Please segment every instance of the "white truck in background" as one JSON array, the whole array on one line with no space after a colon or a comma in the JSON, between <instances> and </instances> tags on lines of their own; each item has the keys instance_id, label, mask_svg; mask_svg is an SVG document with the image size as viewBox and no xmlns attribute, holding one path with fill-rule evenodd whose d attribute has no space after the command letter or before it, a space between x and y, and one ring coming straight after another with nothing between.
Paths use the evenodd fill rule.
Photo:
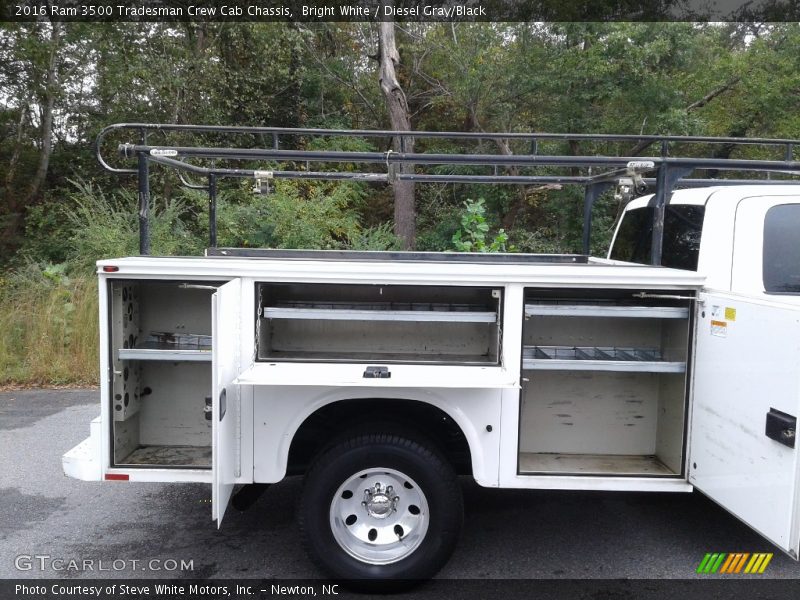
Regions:
<instances>
[{"instance_id":1,"label":"white truck in background","mask_svg":"<svg viewBox=\"0 0 800 600\"><path fill-rule=\"evenodd\" d=\"M463 518L458 475L469 475L482 486L502 488L681 492L698 489L797 560L800 549L800 464L795 439L800 396L800 185L717 186L676 191L664 209L662 267L651 263L654 196L629 202L606 259L577 255L548 255L216 250L201 258L130 257L98 262L101 338L101 416L92 423L90 437L63 456L65 474L83 480L206 482L212 487L212 518L220 525L235 486L275 483L294 473L306 477L297 515L307 551L325 573L374 590L434 576L454 550Z\"/></svg>"}]
</instances>

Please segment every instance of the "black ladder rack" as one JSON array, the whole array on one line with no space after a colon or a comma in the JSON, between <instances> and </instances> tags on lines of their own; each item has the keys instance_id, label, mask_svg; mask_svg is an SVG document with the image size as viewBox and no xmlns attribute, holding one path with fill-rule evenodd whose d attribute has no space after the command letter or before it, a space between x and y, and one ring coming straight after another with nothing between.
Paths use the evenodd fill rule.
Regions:
<instances>
[{"instance_id":1,"label":"black ladder rack","mask_svg":"<svg viewBox=\"0 0 800 600\"><path fill-rule=\"evenodd\" d=\"M796 177L800 172L800 162L795 160L795 149L800 140L764 138L587 134L449 132L292 128L128 123L107 126L99 133L95 143L96 156L102 167L113 174L137 174L139 186L140 254L149 255L149 168L151 163L178 170L183 186L207 191L209 196L209 245L216 248L216 199L218 178L249 178L259 181L274 179L350 180L391 184L398 181L429 183L538 184L580 185L584 189L583 254L589 253L593 206L600 196L626 178L638 186L654 187L651 264L660 264L665 210L674 188L720 185L800 183L798 179L768 179L774 173ZM481 142L506 140L527 144L527 152L523 154L405 152L410 138L417 140L456 140L481 150ZM315 137L371 138L384 143L388 149L395 140L400 151L372 152L303 150L287 149L286 139L298 140ZM540 154L541 145L558 142L587 142L631 145L646 151L656 149L652 156ZM209 136L244 136L261 141L258 147L150 144L147 138L170 133L205 138ZM736 147L755 146L770 148L782 158L770 159L715 158L713 150L723 145ZM126 142L117 144L118 153L125 159L136 159L136 167L112 165L103 155L104 142L112 133L130 136ZM492 174L446 174L429 172L431 168L442 165L493 167ZM298 163L305 164L306 170L272 168L267 169L239 168L240 161L257 161L284 166ZM742 177L734 179L688 178L697 171L742 173ZM674 146L688 143L709 156L692 157L673 156ZM358 166L356 170L336 171L325 165L348 164ZM188 181L187 174L203 177L207 183L200 184ZM414 165L415 173L400 173L399 165ZM563 174L541 173L543 167L563 171ZM503 171L509 167L525 169L525 173ZM231 250L213 253L219 255L243 254ZM323 169L311 170L311 163L322 163ZM209 167L197 164L198 160L213 161Z\"/></svg>"}]
</instances>

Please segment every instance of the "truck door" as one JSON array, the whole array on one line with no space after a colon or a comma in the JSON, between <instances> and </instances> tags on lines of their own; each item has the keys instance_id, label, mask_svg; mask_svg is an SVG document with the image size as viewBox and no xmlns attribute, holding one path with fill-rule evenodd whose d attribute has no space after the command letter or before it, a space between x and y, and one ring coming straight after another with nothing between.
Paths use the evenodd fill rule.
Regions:
<instances>
[{"instance_id":1,"label":"truck door","mask_svg":"<svg viewBox=\"0 0 800 600\"><path fill-rule=\"evenodd\" d=\"M233 383L239 372L239 342L241 299L241 279L235 279L219 287L212 297L212 334L213 338L212 359L212 518L220 526L233 489L239 466L241 437L240 392L239 386Z\"/></svg>"},{"instance_id":2,"label":"truck door","mask_svg":"<svg viewBox=\"0 0 800 600\"><path fill-rule=\"evenodd\" d=\"M698 311L689 456L689 480L697 488L793 557L798 558L800 531L800 465L796 440L796 418L800 412L800 308L767 300L749 299L736 293L702 293Z\"/></svg>"},{"instance_id":3,"label":"truck door","mask_svg":"<svg viewBox=\"0 0 800 600\"><path fill-rule=\"evenodd\" d=\"M734 239L731 266L731 291L768 298L791 304L800 304L800 248L797 243L797 232L800 225L800 195L795 191L781 194L760 195L742 198L736 205Z\"/></svg>"}]
</instances>

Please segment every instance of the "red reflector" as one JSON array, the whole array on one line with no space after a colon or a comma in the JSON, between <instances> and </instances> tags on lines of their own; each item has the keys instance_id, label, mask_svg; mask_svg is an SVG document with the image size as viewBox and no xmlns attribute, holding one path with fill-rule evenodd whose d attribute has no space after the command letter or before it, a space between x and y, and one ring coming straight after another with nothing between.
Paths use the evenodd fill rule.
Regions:
<instances>
[{"instance_id":1,"label":"red reflector","mask_svg":"<svg viewBox=\"0 0 800 600\"><path fill-rule=\"evenodd\" d=\"M107 473L105 475L105 479L108 480L112 480L125 481L129 480L129 474Z\"/></svg>"},{"instance_id":2,"label":"red reflector","mask_svg":"<svg viewBox=\"0 0 800 600\"><path fill-rule=\"evenodd\" d=\"M102 268L103 272L117 272L119 271L119 267L115 266L103 266Z\"/></svg>"}]
</instances>

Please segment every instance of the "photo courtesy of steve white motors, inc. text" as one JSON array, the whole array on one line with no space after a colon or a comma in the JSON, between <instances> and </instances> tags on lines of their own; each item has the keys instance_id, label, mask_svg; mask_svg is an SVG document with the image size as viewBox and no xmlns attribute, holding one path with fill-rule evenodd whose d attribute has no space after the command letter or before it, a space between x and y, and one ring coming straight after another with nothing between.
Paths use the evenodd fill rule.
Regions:
<instances>
[{"instance_id":1,"label":"photo courtesy of steve white motors, inc. text","mask_svg":"<svg viewBox=\"0 0 800 600\"><path fill-rule=\"evenodd\" d=\"M266 586L189 583L137 583L133 584L113 583L60 583L43 585L39 584L15 584L14 593L16 597L26 597L42 598L47 596L88 597L102 598L117 597L143 598L151 596L176 598L187 596L194 598L200 597L219 598L232 596L236 598L267 594L275 596L298 596L302 597L335 596L340 594L340 586L336 584L302 585L286 585L274 583Z\"/></svg>"}]
</instances>

